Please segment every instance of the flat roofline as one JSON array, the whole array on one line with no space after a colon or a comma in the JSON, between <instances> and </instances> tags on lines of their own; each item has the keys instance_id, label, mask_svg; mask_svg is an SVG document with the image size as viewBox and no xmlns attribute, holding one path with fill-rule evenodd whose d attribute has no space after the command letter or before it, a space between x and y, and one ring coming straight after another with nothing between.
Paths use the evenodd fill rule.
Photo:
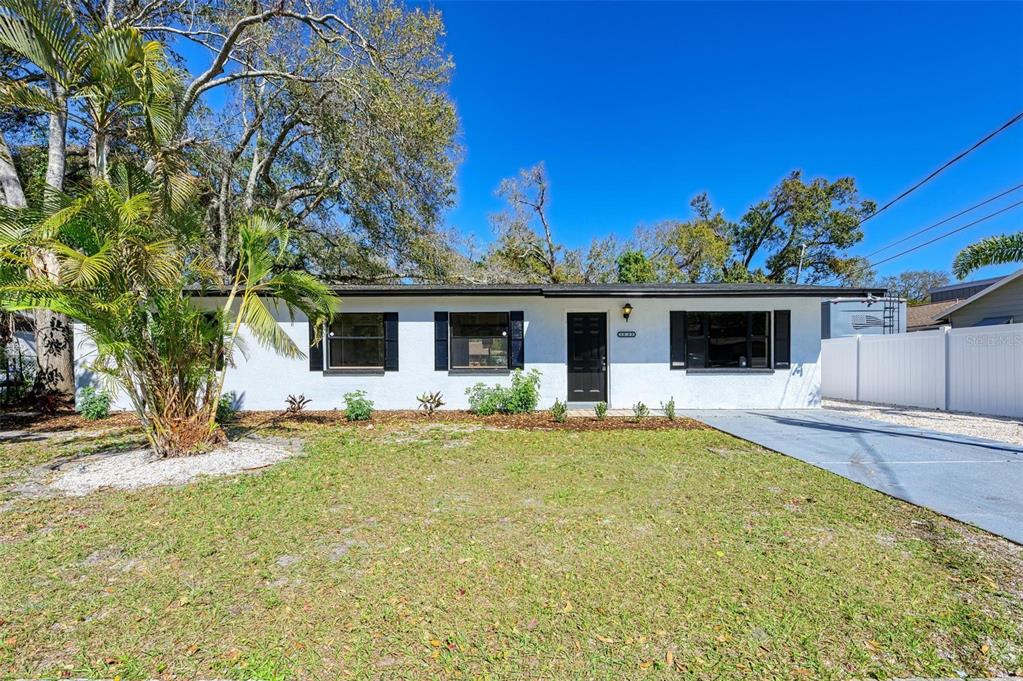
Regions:
<instances>
[{"instance_id":1,"label":"flat roofline","mask_svg":"<svg viewBox=\"0 0 1023 681\"><path fill-rule=\"evenodd\" d=\"M534 284L518 285L439 285L410 284L406 285L340 285L331 287L335 294L344 297L427 297L448 296L495 297L532 296L550 298L596 298L619 297L652 298L718 297L863 297L868 296L883 297L887 291L882 288L854 288L785 284L571 284L549 285ZM221 296L227 294L227 289L192 290L193 295Z\"/></svg>"},{"instance_id":2,"label":"flat roofline","mask_svg":"<svg viewBox=\"0 0 1023 681\"><path fill-rule=\"evenodd\" d=\"M928 293L944 292L958 289L969 288L976 286L988 286L999 281L1005 277L996 277L960 282L954 284L950 284L928 289Z\"/></svg>"}]
</instances>

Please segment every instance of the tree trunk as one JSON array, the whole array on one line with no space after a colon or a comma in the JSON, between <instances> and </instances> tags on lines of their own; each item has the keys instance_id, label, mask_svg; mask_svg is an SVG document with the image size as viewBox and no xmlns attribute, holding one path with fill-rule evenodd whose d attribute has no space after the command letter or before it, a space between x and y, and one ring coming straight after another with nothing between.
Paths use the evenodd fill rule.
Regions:
<instances>
[{"instance_id":1,"label":"tree trunk","mask_svg":"<svg viewBox=\"0 0 1023 681\"><path fill-rule=\"evenodd\" d=\"M37 392L56 392L69 399L73 399L75 393L73 324L66 315L38 308L34 313L36 349L38 368L35 385ZM50 115L47 165L45 179L44 200L49 201L63 189L66 164L66 134L67 118L65 93L59 85L51 84L52 94L59 109ZM55 254L50 252L39 252L33 259L31 276L47 278L54 282L59 282L59 264Z\"/></svg>"},{"instance_id":2,"label":"tree trunk","mask_svg":"<svg viewBox=\"0 0 1023 681\"><path fill-rule=\"evenodd\" d=\"M220 426L211 431L206 418L201 411L191 417L179 418L150 415L150 427L149 438L156 455L161 458L172 458L197 454L227 443L227 438Z\"/></svg>"},{"instance_id":3,"label":"tree trunk","mask_svg":"<svg viewBox=\"0 0 1023 681\"><path fill-rule=\"evenodd\" d=\"M88 154L90 173L91 177L95 180L104 180L108 179L107 157L108 155L108 145L105 133L97 131L90 138L88 146Z\"/></svg>"},{"instance_id":4,"label":"tree trunk","mask_svg":"<svg viewBox=\"0 0 1023 681\"><path fill-rule=\"evenodd\" d=\"M62 191L65 176L66 156L67 105L65 92L61 86L54 83L51 88L52 96L58 107L57 111L50 115L49 126L48 151L46 177L47 193L51 190Z\"/></svg>"},{"instance_id":5,"label":"tree trunk","mask_svg":"<svg viewBox=\"0 0 1023 681\"><path fill-rule=\"evenodd\" d=\"M36 348L38 367L35 383L35 390L40 393L45 392L56 392L67 398L73 398L75 390L75 383L73 353L73 331L71 322L65 315L42 309L35 309L34 313Z\"/></svg>"},{"instance_id":6,"label":"tree trunk","mask_svg":"<svg viewBox=\"0 0 1023 681\"><path fill-rule=\"evenodd\" d=\"M10 208L20 209L27 207L27 202L13 162L13 158L4 136L0 132L0 185L3 189L6 205Z\"/></svg>"}]
</instances>

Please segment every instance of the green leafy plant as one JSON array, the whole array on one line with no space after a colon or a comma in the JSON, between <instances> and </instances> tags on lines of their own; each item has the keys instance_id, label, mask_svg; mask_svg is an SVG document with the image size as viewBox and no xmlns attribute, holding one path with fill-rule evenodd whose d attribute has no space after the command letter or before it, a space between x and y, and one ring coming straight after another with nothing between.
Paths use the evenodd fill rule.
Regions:
<instances>
[{"instance_id":1,"label":"green leafy plant","mask_svg":"<svg viewBox=\"0 0 1023 681\"><path fill-rule=\"evenodd\" d=\"M641 401L639 401L633 406L634 418L638 421L649 416L650 412L649 408Z\"/></svg>"},{"instance_id":2,"label":"green leafy plant","mask_svg":"<svg viewBox=\"0 0 1023 681\"><path fill-rule=\"evenodd\" d=\"M676 418L676 407L673 395L666 403L662 401L661 405L665 415L670 421L674 421Z\"/></svg>"},{"instance_id":3,"label":"green leafy plant","mask_svg":"<svg viewBox=\"0 0 1023 681\"><path fill-rule=\"evenodd\" d=\"M427 392L416 397L420 404L419 409L424 411L428 416L432 416L436 410L445 405L441 391L436 391L431 393Z\"/></svg>"},{"instance_id":4,"label":"green leafy plant","mask_svg":"<svg viewBox=\"0 0 1023 681\"><path fill-rule=\"evenodd\" d=\"M77 409L84 419L93 420L97 420L105 418L109 415L112 398L108 391L100 389L98 390L92 386L87 386L81 390L78 400Z\"/></svg>"},{"instance_id":5,"label":"green leafy plant","mask_svg":"<svg viewBox=\"0 0 1023 681\"><path fill-rule=\"evenodd\" d=\"M345 406L345 416L348 421L355 421L370 420L374 409L374 405L373 401L366 397L366 392L363 390L357 390L343 394Z\"/></svg>"},{"instance_id":6,"label":"green leafy plant","mask_svg":"<svg viewBox=\"0 0 1023 681\"><path fill-rule=\"evenodd\" d=\"M502 411L511 414L524 413L534 411L539 403L539 388L541 373L534 369L526 373L518 369L513 372L511 379L512 384L507 396L506 402Z\"/></svg>"},{"instance_id":7,"label":"green leafy plant","mask_svg":"<svg viewBox=\"0 0 1023 681\"><path fill-rule=\"evenodd\" d=\"M567 419L567 404L559 399L556 399L550 410L552 416L555 421L559 423L564 423Z\"/></svg>"},{"instance_id":8,"label":"green leafy plant","mask_svg":"<svg viewBox=\"0 0 1023 681\"><path fill-rule=\"evenodd\" d=\"M487 416L500 412L506 400L506 389L502 386L488 386L480 382L466 389L465 393L468 397L469 411L478 415Z\"/></svg>"},{"instance_id":9,"label":"green leafy plant","mask_svg":"<svg viewBox=\"0 0 1023 681\"><path fill-rule=\"evenodd\" d=\"M220 424L225 424L231 422L236 418L238 411L239 399L235 391L228 391L221 395L217 405L216 414L216 421Z\"/></svg>"},{"instance_id":10,"label":"green leafy plant","mask_svg":"<svg viewBox=\"0 0 1023 681\"><path fill-rule=\"evenodd\" d=\"M604 420L607 415L608 407L606 402L601 401L596 403L594 407L595 414L597 420Z\"/></svg>"},{"instance_id":11,"label":"green leafy plant","mask_svg":"<svg viewBox=\"0 0 1023 681\"><path fill-rule=\"evenodd\" d=\"M512 374L510 386L487 386L480 382L466 389L465 393L468 397L470 411L478 415L491 415L497 413L515 414L529 412L535 410L539 401L539 385L541 373L534 369L527 373L517 368Z\"/></svg>"}]
</instances>

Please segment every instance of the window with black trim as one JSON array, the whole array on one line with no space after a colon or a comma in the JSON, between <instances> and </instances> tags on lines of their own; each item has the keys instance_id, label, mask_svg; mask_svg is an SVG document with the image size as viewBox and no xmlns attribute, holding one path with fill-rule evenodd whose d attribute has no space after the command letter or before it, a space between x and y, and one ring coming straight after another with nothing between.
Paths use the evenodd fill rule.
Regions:
<instances>
[{"instance_id":1,"label":"window with black trim","mask_svg":"<svg viewBox=\"0 0 1023 681\"><path fill-rule=\"evenodd\" d=\"M770 367L770 312L698 312L688 311L685 316L686 358L688 368L766 369Z\"/></svg>"},{"instance_id":2,"label":"window with black trim","mask_svg":"<svg viewBox=\"0 0 1023 681\"><path fill-rule=\"evenodd\" d=\"M327 337L327 369L372 369L383 370L385 362L385 344L384 315L380 313L343 313L335 316L329 327Z\"/></svg>"},{"instance_id":3,"label":"window with black trim","mask_svg":"<svg viewBox=\"0 0 1023 681\"><path fill-rule=\"evenodd\" d=\"M450 370L505 370L509 368L509 312L456 313L452 312L449 317L450 331L449 338Z\"/></svg>"}]
</instances>

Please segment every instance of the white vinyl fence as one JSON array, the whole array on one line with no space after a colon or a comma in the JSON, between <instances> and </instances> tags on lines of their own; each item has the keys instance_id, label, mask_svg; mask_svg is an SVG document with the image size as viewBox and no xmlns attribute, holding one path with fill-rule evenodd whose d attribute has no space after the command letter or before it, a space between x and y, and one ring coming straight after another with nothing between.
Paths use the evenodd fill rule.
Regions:
<instances>
[{"instance_id":1,"label":"white vinyl fence","mask_svg":"<svg viewBox=\"0 0 1023 681\"><path fill-rule=\"evenodd\" d=\"M821 388L823 397L848 400L969 412L1023 418L1023 324L987 326L874 336L856 336L822 341Z\"/></svg>"}]
</instances>

